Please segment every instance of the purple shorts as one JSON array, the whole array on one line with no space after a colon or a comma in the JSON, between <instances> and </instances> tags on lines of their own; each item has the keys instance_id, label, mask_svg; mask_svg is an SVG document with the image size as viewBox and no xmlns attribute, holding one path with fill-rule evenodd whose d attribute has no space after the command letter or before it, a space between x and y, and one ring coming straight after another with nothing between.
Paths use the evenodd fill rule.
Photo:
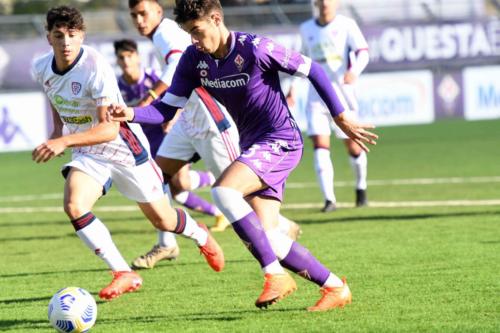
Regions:
<instances>
[{"instance_id":1,"label":"purple shorts","mask_svg":"<svg viewBox=\"0 0 500 333\"><path fill-rule=\"evenodd\" d=\"M298 148L289 148L285 141L272 139L273 140L262 140L255 143L249 148L243 151L237 160L243 163L252 169L257 176L265 183L269 186L269 188L252 193L252 195L266 196L275 198L282 202L286 180L291 172L298 164L302 156L302 147Z\"/></svg>"}]
</instances>

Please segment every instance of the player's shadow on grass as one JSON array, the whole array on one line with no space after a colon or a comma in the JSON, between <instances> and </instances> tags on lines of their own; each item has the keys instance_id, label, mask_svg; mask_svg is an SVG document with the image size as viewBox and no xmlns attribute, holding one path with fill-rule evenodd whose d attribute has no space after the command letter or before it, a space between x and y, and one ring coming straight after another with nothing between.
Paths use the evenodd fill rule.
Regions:
<instances>
[{"instance_id":1,"label":"player's shadow on grass","mask_svg":"<svg viewBox=\"0 0 500 333\"><path fill-rule=\"evenodd\" d=\"M47 320L39 320L17 319L14 320L0 320L0 331L15 329L17 330L22 329L31 329L29 330L38 329L47 329L51 327Z\"/></svg>"},{"instance_id":2,"label":"player's shadow on grass","mask_svg":"<svg viewBox=\"0 0 500 333\"><path fill-rule=\"evenodd\" d=\"M11 304L14 303L25 303L38 302L42 302L42 301L48 304L48 303L51 298L51 296L47 296L45 297L38 297L26 298L8 299L0 300L0 304L5 305Z\"/></svg>"},{"instance_id":3,"label":"player's shadow on grass","mask_svg":"<svg viewBox=\"0 0 500 333\"><path fill-rule=\"evenodd\" d=\"M140 316L114 319L100 319L99 321L100 325L105 324L123 323L124 321L133 323L142 322L146 323L151 322L165 321L172 322L184 322L188 321L192 322L205 321L215 322L213 321L226 322L242 320L247 319L249 315L284 312L290 313L291 312L304 312L304 308L270 308L266 310L260 310L254 307L249 306L248 309L240 309L232 311L222 311L195 313L186 313L179 316L178 314L172 315L156 316L138 317Z\"/></svg>"},{"instance_id":4,"label":"player's shadow on grass","mask_svg":"<svg viewBox=\"0 0 500 333\"><path fill-rule=\"evenodd\" d=\"M52 221L44 221L18 222L2 223L0 224L0 228L21 227L35 227L39 226L60 225L69 224L71 223L67 220L63 221L56 221L50 220Z\"/></svg>"},{"instance_id":5,"label":"player's shadow on grass","mask_svg":"<svg viewBox=\"0 0 500 333\"><path fill-rule=\"evenodd\" d=\"M300 224L321 224L333 222L338 223L365 222L376 221L399 222L405 222L413 220L422 220L436 218L450 218L457 217L478 216L497 215L499 212L490 211L482 212L461 212L439 213L406 214L383 215L365 216L348 216L346 217L331 215L331 219L323 219L323 216L319 219L304 219L297 221Z\"/></svg>"},{"instance_id":6,"label":"player's shadow on grass","mask_svg":"<svg viewBox=\"0 0 500 333\"><path fill-rule=\"evenodd\" d=\"M76 270L58 271L35 272L16 273L12 274L6 274L0 275L0 278L8 278L27 277L35 276L48 275L52 275L66 273L75 273L96 272L103 272L107 271L107 270L103 268L98 268L100 269L80 269Z\"/></svg>"},{"instance_id":7,"label":"player's shadow on grass","mask_svg":"<svg viewBox=\"0 0 500 333\"><path fill-rule=\"evenodd\" d=\"M71 222L68 220L60 220L56 221L52 220L46 221L26 221L3 223L0 224L0 228L21 227L34 227L41 226L62 225L66 225L71 226ZM129 222L142 221L145 223L150 224L144 216L127 216L126 218L115 216L110 216L108 217L104 217L102 221L111 223L118 222Z\"/></svg>"},{"instance_id":8,"label":"player's shadow on grass","mask_svg":"<svg viewBox=\"0 0 500 333\"><path fill-rule=\"evenodd\" d=\"M65 234L41 236L39 235L35 236L13 237L0 237L0 242L19 242L32 241L55 240L63 239L73 237L77 238L76 234L73 232ZM139 235L146 234L148 235L155 231L154 229L148 230L132 230L121 229L117 230L112 230L112 236L119 235Z\"/></svg>"},{"instance_id":9,"label":"player's shadow on grass","mask_svg":"<svg viewBox=\"0 0 500 333\"><path fill-rule=\"evenodd\" d=\"M28 241L37 241L50 240L54 240L66 238L72 236L74 236L74 234L69 235L67 233L66 235L50 236L37 236L17 237L0 237L0 242L11 242L16 241L14 242L21 241L21 242Z\"/></svg>"}]
</instances>

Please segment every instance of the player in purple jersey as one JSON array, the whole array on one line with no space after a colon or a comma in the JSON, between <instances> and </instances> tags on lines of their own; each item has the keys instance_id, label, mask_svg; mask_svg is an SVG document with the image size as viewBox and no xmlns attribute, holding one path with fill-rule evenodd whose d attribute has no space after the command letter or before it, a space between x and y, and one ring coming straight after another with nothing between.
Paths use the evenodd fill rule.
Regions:
<instances>
[{"instance_id":1,"label":"player in purple jersey","mask_svg":"<svg viewBox=\"0 0 500 333\"><path fill-rule=\"evenodd\" d=\"M235 231L260 264L265 274L264 289L255 304L258 308L266 307L296 291L295 281L285 272L284 267L312 281L321 287L322 297L308 311L322 311L343 306L351 301L351 293L345 281L340 279L319 262L307 249L277 231L275 227L281 204L286 179L301 158L303 145L300 133L287 107L285 97L281 91L278 72L305 76L309 79L325 102L338 126L351 138L367 151L366 143L375 144L377 136L367 130L373 126L357 124L343 115L343 108L321 67L306 57L285 48L266 38L250 34L229 31L224 25L222 8L218 0L177 0L174 12L177 21L191 36L193 44L184 53L177 68L173 81L162 101L143 108L127 108L122 105L114 105L109 108L109 116L116 121L125 120L142 123L160 123L173 117L178 109L184 106L193 89L202 86L213 96L225 105L238 126L242 153L238 159L231 164L217 180L212 190L213 199L226 217L230 220Z\"/></svg>"},{"instance_id":2,"label":"player in purple jersey","mask_svg":"<svg viewBox=\"0 0 500 333\"><path fill-rule=\"evenodd\" d=\"M114 41L114 46L117 62L123 73L118 79L118 85L125 102L130 106L135 106L148 94L148 90L160 79L154 70L142 69L136 41L128 39ZM212 204L190 191L199 188L211 185L215 179L211 172L188 170L188 173L177 173L172 177L164 177L164 179L169 178L169 185L172 196L177 202L191 209L218 218L223 218L222 213ZM158 232L158 243L147 253L136 258L132 263L133 268L153 268L157 261L175 259L179 256L180 250L173 233ZM141 126L150 144L151 156L155 158L159 147L165 136L164 124L142 124Z\"/></svg>"}]
</instances>

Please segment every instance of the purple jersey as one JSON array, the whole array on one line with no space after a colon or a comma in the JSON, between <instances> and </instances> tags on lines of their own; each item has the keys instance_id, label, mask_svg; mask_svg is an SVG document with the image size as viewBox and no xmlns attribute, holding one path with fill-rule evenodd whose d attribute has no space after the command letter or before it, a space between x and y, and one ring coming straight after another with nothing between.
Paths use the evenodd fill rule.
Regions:
<instances>
[{"instance_id":1,"label":"purple jersey","mask_svg":"<svg viewBox=\"0 0 500 333\"><path fill-rule=\"evenodd\" d=\"M246 150L254 143L264 139L278 142L288 149L301 149L303 144L298 128L287 106L286 100L280 87L279 71L294 75L308 76L312 60L300 54L287 49L267 38L240 32L231 32L231 47L227 56L223 59L216 59L209 55L199 51L193 45L187 48L177 67L172 85L162 101L173 106L182 107L186 100L195 88L202 87L225 106L237 125L240 135L240 143L242 150Z\"/></svg>"},{"instance_id":2,"label":"purple jersey","mask_svg":"<svg viewBox=\"0 0 500 333\"><path fill-rule=\"evenodd\" d=\"M144 70L141 77L137 83L132 85L127 83L122 76L118 78L118 86L125 102L129 106L136 106L148 93L148 92L160 78L158 76L153 70ZM153 158L155 157L158 149L165 135L165 134L161 125L140 124L148 140L150 145L151 154Z\"/></svg>"}]
</instances>

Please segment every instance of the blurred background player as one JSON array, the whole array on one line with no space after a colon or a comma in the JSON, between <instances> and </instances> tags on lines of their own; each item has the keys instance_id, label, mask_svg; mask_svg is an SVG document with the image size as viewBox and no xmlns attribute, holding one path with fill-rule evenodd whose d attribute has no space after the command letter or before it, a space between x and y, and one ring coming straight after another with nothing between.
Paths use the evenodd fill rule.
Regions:
<instances>
[{"instance_id":1,"label":"blurred background player","mask_svg":"<svg viewBox=\"0 0 500 333\"><path fill-rule=\"evenodd\" d=\"M64 210L70 219L79 238L108 265L112 272L113 281L99 292L100 298L109 300L128 292L136 291L142 285L142 278L129 267L115 245L107 228L91 211L96 201L107 192L112 182L125 197L137 202L144 214L156 228L166 231L173 231L195 241L211 267L218 272L224 267L223 253L204 225L198 225L184 210L172 208L162 189L162 179L157 166L150 158L146 139L140 127L134 124L110 122L105 119L110 103L123 103L112 68L97 51L83 44L85 27L82 15L77 9L64 6L49 9L46 18L47 39L53 50L38 59L33 63L33 76L42 87L52 105L54 130L49 140L35 148L32 153L33 160L38 163L44 163L62 154L67 147L73 148L71 161L61 170L66 178L64 193ZM63 125L67 130L68 134L63 134Z\"/></svg>"},{"instance_id":2,"label":"blurred background player","mask_svg":"<svg viewBox=\"0 0 500 333\"><path fill-rule=\"evenodd\" d=\"M159 79L158 75L151 69L142 69L136 41L128 39L114 41L114 46L117 62L123 73L118 79L118 86L127 105L134 106L142 99ZM172 195L175 200L186 207L215 217L220 220L224 218L218 208L190 191L192 190L211 185L215 180L211 172L188 170L182 174L184 179L179 179L180 172L176 173L170 180L168 184ZM136 268L151 268L159 260L172 260L179 256L180 250L173 234L158 231L158 242L146 255L136 258L131 265ZM151 154L154 159L165 134L164 125L141 125L150 145Z\"/></svg>"},{"instance_id":3,"label":"blurred background player","mask_svg":"<svg viewBox=\"0 0 500 333\"><path fill-rule=\"evenodd\" d=\"M340 99L352 118L357 119L357 112L358 107L354 92L354 85L357 79L369 61L368 45L359 28L354 20L338 14L339 0L315 0L319 15L303 23L300 27L303 53L307 55L322 65ZM341 131L331 119L328 109L323 102L315 89L310 89L306 106L307 124L307 133L313 142L315 171L325 202L322 212L328 212L336 210L336 198L334 192L334 170L330 155L330 136L332 127L338 138L343 139L346 148L350 156L350 162L356 178L355 186L356 192L355 206L359 207L367 205L367 155L358 145ZM290 96L293 100L293 86Z\"/></svg>"},{"instance_id":4,"label":"blurred background player","mask_svg":"<svg viewBox=\"0 0 500 333\"><path fill-rule=\"evenodd\" d=\"M183 111L159 149L156 160L168 178L174 175L191 161L201 158L208 170L217 177L240 155L239 137L236 125L224 107L214 99L203 89L197 89L190 98ZM191 43L190 36L173 21L163 17L163 10L156 0L129 0L129 9L134 24L140 34L151 39L162 59L165 59L164 74L152 89L156 93L163 93L171 82L173 73L183 52ZM152 268L157 261L163 257L157 254L158 243L151 251L135 260L134 265L146 268ZM280 230L295 239L300 235L301 231L297 224L280 215L279 220ZM230 225L226 218L218 218L212 231L222 231ZM147 99L145 103L150 103L152 99ZM159 238L163 237L160 231Z\"/></svg>"},{"instance_id":5,"label":"blurred background player","mask_svg":"<svg viewBox=\"0 0 500 333\"><path fill-rule=\"evenodd\" d=\"M181 0L176 2L175 14L176 20L191 36L194 45L187 48L179 63L171 86L160 103L154 103L147 107L129 108L122 105L110 106L110 115L115 121L124 120L147 123L159 123L174 118L178 108L184 107L193 91L201 86L223 103L235 120L240 134L241 155L226 169L213 186L212 195L219 208L231 222L234 230L260 264L265 276L264 289L255 302L256 307L264 308L288 296L296 290L295 282L283 267L287 268L322 287L322 297L308 311L324 311L343 306L351 301L351 294L345 280L341 280L324 266L306 249L277 230L277 223L286 180L288 176L298 163L302 155L303 144L300 132L285 102L280 86L278 71L307 77L325 100L337 124L364 149L369 151L364 142L375 144L376 135L368 131L369 125L359 125L343 115L344 110L321 67L306 57L283 47L264 37L238 32L230 32L224 24L222 8L218 0Z\"/></svg>"}]
</instances>

